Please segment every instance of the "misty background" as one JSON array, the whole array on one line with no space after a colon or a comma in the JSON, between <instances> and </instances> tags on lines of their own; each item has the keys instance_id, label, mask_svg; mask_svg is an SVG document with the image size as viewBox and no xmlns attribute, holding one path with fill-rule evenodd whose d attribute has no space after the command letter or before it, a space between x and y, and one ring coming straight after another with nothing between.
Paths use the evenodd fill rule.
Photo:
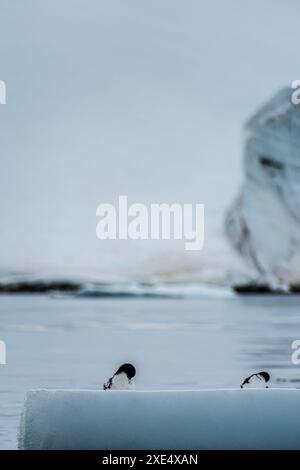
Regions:
<instances>
[{"instance_id":1,"label":"misty background","mask_svg":"<svg viewBox=\"0 0 300 470\"><path fill-rule=\"evenodd\" d=\"M1 164L0 179L1 196L0 201L0 269L2 274L17 272L57 275L77 274L105 279L151 278L225 280L243 268L229 247L223 235L223 220L225 211L235 195L242 180L243 124L254 111L276 91L299 77L298 57L300 4L294 0L254 0L248 4L234 0L221 1L139 0L53 0L49 2L34 0L0 0L0 77L7 85L7 104L0 107ZM205 248L200 252L185 252L184 242L116 241L99 241L96 237L96 207L103 202L116 203L120 194L128 195L129 203L205 203Z\"/></svg>"}]
</instances>

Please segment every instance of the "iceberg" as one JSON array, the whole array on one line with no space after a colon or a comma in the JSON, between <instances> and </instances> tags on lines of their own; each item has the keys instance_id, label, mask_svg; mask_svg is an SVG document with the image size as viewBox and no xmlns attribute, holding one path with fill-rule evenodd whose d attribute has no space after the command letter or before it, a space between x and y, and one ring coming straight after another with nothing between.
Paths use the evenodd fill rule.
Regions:
<instances>
[{"instance_id":1,"label":"iceberg","mask_svg":"<svg viewBox=\"0 0 300 470\"><path fill-rule=\"evenodd\" d=\"M113 391L37 390L28 392L24 407L19 436L19 449L32 450L147 450L162 450L243 449L300 449L300 389L255 389L243 390L239 389L225 390L215 390L181 391Z\"/></svg>"},{"instance_id":2,"label":"iceberg","mask_svg":"<svg viewBox=\"0 0 300 470\"><path fill-rule=\"evenodd\" d=\"M145 297L158 298L230 298L234 297L234 293L230 287L210 283L180 282L140 282L104 283L93 281L87 282L84 280L75 280L71 278L47 278L40 276L42 278L25 276L19 278L0 280L0 294L49 294L52 296L63 296L63 295L88 298L141 298Z\"/></svg>"},{"instance_id":3,"label":"iceberg","mask_svg":"<svg viewBox=\"0 0 300 470\"><path fill-rule=\"evenodd\" d=\"M201 299L218 298L233 298L234 296L232 289L225 286L195 283L124 283L116 284L88 284L79 289L76 295L79 297L93 297L97 298L106 297L130 297L137 298L141 297L160 298L173 298L177 299L184 298L197 298Z\"/></svg>"},{"instance_id":4,"label":"iceberg","mask_svg":"<svg viewBox=\"0 0 300 470\"><path fill-rule=\"evenodd\" d=\"M246 125L246 138L244 152L244 181L239 193L228 212L225 221L225 230L229 240L235 249L248 263L252 267L254 275L259 282L266 283L270 288L275 290L286 289L293 276L288 268L290 261L299 253L300 241L300 106L291 103L292 89L288 88L280 91L251 118ZM294 278L299 282L299 273L294 274Z\"/></svg>"}]
</instances>

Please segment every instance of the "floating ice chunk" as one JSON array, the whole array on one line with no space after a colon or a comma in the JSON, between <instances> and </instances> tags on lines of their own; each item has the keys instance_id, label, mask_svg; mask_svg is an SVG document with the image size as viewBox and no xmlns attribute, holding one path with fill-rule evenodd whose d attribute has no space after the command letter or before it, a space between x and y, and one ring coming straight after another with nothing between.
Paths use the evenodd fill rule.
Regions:
<instances>
[{"instance_id":1,"label":"floating ice chunk","mask_svg":"<svg viewBox=\"0 0 300 470\"><path fill-rule=\"evenodd\" d=\"M29 391L25 404L19 438L19 449L125 449L300 449L300 390L292 389L278 389L238 390L166 391L149 392L103 391L45 391Z\"/></svg>"},{"instance_id":2,"label":"floating ice chunk","mask_svg":"<svg viewBox=\"0 0 300 470\"><path fill-rule=\"evenodd\" d=\"M170 298L230 298L235 296L231 288L209 284L191 283L155 283L151 284L133 283L124 283L122 284L92 284L82 287L77 294L77 296L82 297L147 297Z\"/></svg>"},{"instance_id":3,"label":"floating ice chunk","mask_svg":"<svg viewBox=\"0 0 300 470\"><path fill-rule=\"evenodd\" d=\"M228 213L225 224L228 237L235 248L255 269L261 279L272 287L277 288L289 281L282 273L282 267L294 255L300 252L300 106L293 105L291 101L292 89L283 89L250 119L246 127L247 133L244 155L244 166L245 180L239 194Z\"/></svg>"}]
</instances>

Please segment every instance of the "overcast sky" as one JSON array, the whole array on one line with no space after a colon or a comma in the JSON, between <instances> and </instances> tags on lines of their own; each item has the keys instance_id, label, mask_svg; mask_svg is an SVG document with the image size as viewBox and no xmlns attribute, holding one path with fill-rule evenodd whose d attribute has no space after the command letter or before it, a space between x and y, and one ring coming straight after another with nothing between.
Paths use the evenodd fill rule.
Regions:
<instances>
[{"instance_id":1,"label":"overcast sky","mask_svg":"<svg viewBox=\"0 0 300 470\"><path fill-rule=\"evenodd\" d=\"M197 202L206 204L206 235L204 251L199 255L185 255L183 244L175 248L186 264L202 261L213 264L226 245L221 242L223 216L241 182L242 125L252 112L276 91L299 77L300 5L296 0L254 0L250 2L235 0L108 0L25 0L0 0L0 78L7 84L7 104L0 107L1 164L0 179L1 196L0 269L36 270L95 269L104 270L121 262L131 269L146 258L169 252L168 242L146 244L100 242L95 235L97 205L102 202L115 202L120 194L126 194L131 202Z\"/></svg>"}]
</instances>

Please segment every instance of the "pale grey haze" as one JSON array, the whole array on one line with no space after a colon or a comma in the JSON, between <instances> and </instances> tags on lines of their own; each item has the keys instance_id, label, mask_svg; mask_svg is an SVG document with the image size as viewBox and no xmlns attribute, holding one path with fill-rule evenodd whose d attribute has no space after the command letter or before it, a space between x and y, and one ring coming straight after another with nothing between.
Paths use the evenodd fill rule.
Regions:
<instances>
[{"instance_id":1,"label":"pale grey haze","mask_svg":"<svg viewBox=\"0 0 300 470\"><path fill-rule=\"evenodd\" d=\"M0 106L1 139L0 204L0 267L2 272L77 273L105 278L122 277L137 278L179 276L222 279L238 264L223 236L223 216L241 182L242 126L251 114L278 89L299 78L299 26L300 4L295 0L254 0L250 3L236 0L150 0L55 0L42 2L38 0L0 0L0 77L7 85L7 104ZM102 242L96 239L96 208L102 202L116 202L120 194L128 195L129 201L147 204L154 202L198 202L206 205L205 248L199 253L185 252L183 242Z\"/></svg>"}]
</instances>

